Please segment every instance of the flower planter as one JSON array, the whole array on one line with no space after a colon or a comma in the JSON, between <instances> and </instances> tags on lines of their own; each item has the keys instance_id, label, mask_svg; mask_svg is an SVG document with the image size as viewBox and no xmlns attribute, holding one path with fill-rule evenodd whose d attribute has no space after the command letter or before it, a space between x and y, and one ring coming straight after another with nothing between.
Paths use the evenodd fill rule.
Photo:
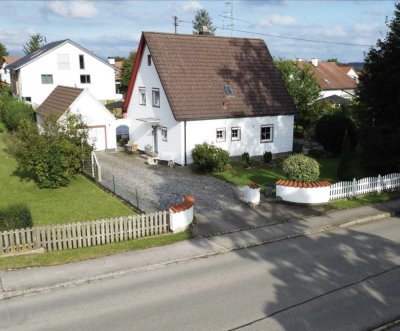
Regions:
<instances>
[{"instance_id":1,"label":"flower planter","mask_svg":"<svg viewBox=\"0 0 400 331\"><path fill-rule=\"evenodd\" d=\"M323 204L329 202L330 188L330 182L324 181L309 183L285 180L280 180L276 182L276 196L281 198L284 201L300 204Z\"/></svg>"}]
</instances>

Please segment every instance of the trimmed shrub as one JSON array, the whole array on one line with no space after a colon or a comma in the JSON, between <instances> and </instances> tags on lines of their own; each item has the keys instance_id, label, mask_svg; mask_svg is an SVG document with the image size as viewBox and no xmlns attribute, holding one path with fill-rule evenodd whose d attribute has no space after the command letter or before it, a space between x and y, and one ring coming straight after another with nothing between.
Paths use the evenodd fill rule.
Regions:
<instances>
[{"instance_id":1,"label":"trimmed shrub","mask_svg":"<svg viewBox=\"0 0 400 331\"><path fill-rule=\"evenodd\" d=\"M263 161L266 163L270 163L272 160L272 153L267 151L263 153Z\"/></svg>"},{"instance_id":2,"label":"trimmed shrub","mask_svg":"<svg viewBox=\"0 0 400 331\"><path fill-rule=\"evenodd\" d=\"M246 164L247 165L251 164L250 163L250 156L248 152L244 152L241 156L241 158Z\"/></svg>"},{"instance_id":3,"label":"trimmed shrub","mask_svg":"<svg viewBox=\"0 0 400 331\"><path fill-rule=\"evenodd\" d=\"M3 98L3 102L1 106L0 112L1 118L4 123L9 131L16 131L20 123L24 119L33 120L33 110L31 105L27 104L20 100L8 96Z\"/></svg>"},{"instance_id":4,"label":"trimmed shrub","mask_svg":"<svg viewBox=\"0 0 400 331\"><path fill-rule=\"evenodd\" d=\"M223 170L224 166L229 163L230 159L229 153L225 150L216 146L208 144L205 142L201 144L196 144L192 152L192 156L194 164L195 169L202 172L206 172L219 171Z\"/></svg>"},{"instance_id":5,"label":"trimmed shrub","mask_svg":"<svg viewBox=\"0 0 400 331\"><path fill-rule=\"evenodd\" d=\"M23 228L27 228L32 227L33 223L32 222L32 218L31 213L27 205L23 203L19 203L17 204L13 204L3 208L0 208L0 231L4 231Z\"/></svg>"},{"instance_id":6,"label":"trimmed shrub","mask_svg":"<svg viewBox=\"0 0 400 331\"><path fill-rule=\"evenodd\" d=\"M283 172L288 179L297 181L306 182L310 182L317 181L319 177L319 165L317 161L307 156L300 154L294 154L284 160L282 168Z\"/></svg>"},{"instance_id":7,"label":"trimmed shrub","mask_svg":"<svg viewBox=\"0 0 400 331\"><path fill-rule=\"evenodd\" d=\"M340 159L337 172L338 178L341 180L346 180L348 181L353 179L354 177L352 161L352 153L351 149L350 142L347 131L346 130L344 137L343 136L342 150Z\"/></svg>"},{"instance_id":8,"label":"trimmed shrub","mask_svg":"<svg viewBox=\"0 0 400 331\"><path fill-rule=\"evenodd\" d=\"M340 155L343 139L346 129L348 133L351 149L353 152L357 144L357 136L355 124L353 122L350 118L346 116L344 112L339 111L334 113L330 113L323 116L318 120L315 126L315 137L317 141L321 143L326 151L332 152L336 156Z\"/></svg>"}]
</instances>

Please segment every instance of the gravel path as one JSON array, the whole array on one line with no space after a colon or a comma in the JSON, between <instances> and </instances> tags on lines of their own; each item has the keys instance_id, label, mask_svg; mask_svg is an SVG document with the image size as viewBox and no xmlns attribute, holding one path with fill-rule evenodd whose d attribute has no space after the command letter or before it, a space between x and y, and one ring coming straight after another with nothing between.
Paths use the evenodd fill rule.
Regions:
<instances>
[{"instance_id":1,"label":"gravel path","mask_svg":"<svg viewBox=\"0 0 400 331\"><path fill-rule=\"evenodd\" d=\"M162 165L148 166L143 158L119 152L112 153L108 152L95 152L101 166L102 176L102 184L113 191L115 186L115 192L135 205L139 204L139 209L149 212L166 209L170 204L181 202L184 194L190 194L194 196L196 200L195 207L195 212L200 213L212 210L221 210L231 208L236 206L240 203L237 197L233 186L223 181L209 176L193 174L189 168L177 166L173 168Z\"/></svg>"}]
</instances>

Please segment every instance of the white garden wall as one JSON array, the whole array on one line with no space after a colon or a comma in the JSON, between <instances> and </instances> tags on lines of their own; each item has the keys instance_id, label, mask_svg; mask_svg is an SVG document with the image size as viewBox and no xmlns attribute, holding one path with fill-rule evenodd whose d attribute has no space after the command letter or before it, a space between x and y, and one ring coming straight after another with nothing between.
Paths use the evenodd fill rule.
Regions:
<instances>
[{"instance_id":1,"label":"white garden wall","mask_svg":"<svg viewBox=\"0 0 400 331\"><path fill-rule=\"evenodd\" d=\"M306 183L291 181L283 180L279 180L276 184L276 196L287 202L302 204L321 204L329 202L330 188L330 183L325 181L321 182L311 183Z\"/></svg>"}]
</instances>

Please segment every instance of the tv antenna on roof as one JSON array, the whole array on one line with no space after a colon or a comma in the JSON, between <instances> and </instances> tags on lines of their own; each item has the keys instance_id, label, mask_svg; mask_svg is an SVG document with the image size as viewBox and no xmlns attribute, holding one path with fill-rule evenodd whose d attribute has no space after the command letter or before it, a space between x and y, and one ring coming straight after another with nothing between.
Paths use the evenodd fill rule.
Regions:
<instances>
[{"instance_id":1,"label":"tv antenna on roof","mask_svg":"<svg viewBox=\"0 0 400 331\"><path fill-rule=\"evenodd\" d=\"M234 25L233 19L234 21L233 12L233 7L234 3L231 1L225 1L225 9L223 13L224 14L223 18L224 17L229 19L229 23L225 24L225 18L223 21L223 28L227 28L231 30L231 36L232 38Z\"/></svg>"}]
</instances>

